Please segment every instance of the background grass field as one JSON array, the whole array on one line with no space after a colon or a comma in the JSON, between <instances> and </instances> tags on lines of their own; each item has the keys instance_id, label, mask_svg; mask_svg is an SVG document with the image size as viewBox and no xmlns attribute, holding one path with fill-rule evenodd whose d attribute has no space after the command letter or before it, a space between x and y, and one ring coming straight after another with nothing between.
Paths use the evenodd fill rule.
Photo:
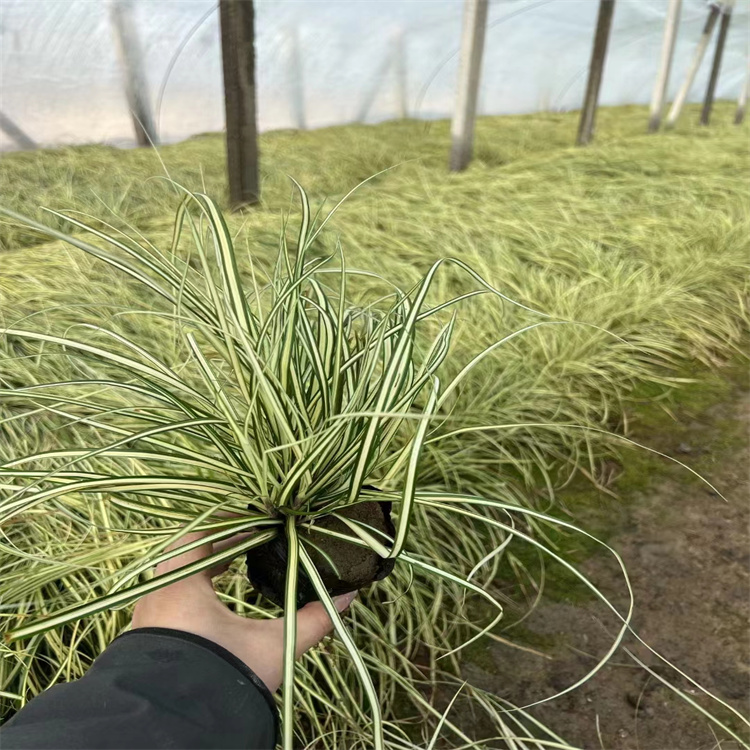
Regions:
<instances>
[{"instance_id":1,"label":"background grass field","mask_svg":"<svg viewBox=\"0 0 750 750\"><path fill-rule=\"evenodd\" d=\"M656 407L665 391L739 356L749 320L747 305L750 234L747 127L731 126L732 105L718 104L711 128L698 128L695 108L685 112L684 126L670 133L645 135L646 109L627 106L600 111L596 143L585 149L573 148L576 113L479 119L474 163L464 174L447 173L448 123L411 121L265 134L261 140L263 199L260 205L230 217L244 271L273 257L285 215L297 212L287 174L303 184L314 204L331 206L361 181L386 169L344 202L315 251L326 254L340 238L350 268L376 272L407 289L437 259L449 255L467 262L509 297L567 324L538 327L506 342L465 380L455 404L463 424L503 424L496 432L461 435L430 450L420 482L487 494L502 491L538 508L553 506L557 490L578 474L597 483L604 480L599 459L622 445L599 430L627 433L628 402L647 393ZM94 216L132 234L134 228L161 249L168 249L177 197L164 176L223 200L225 192L223 137L213 133L155 151L90 146L7 155L0 162L0 192L4 206L70 231L70 226L41 210L42 206ZM98 262L59 242L51 242L7 221L0 224L0 323L60 332L84 322L103 323L176 360L167 327L149 317L119 314L144 304L134 286ZM457 368L479 350L540 319L536 314L480 296L466 301L459 318L451 367ZM76 365L6 336L0 344L0 377L11 386L71 377ZM9 458L63 438L40 427L21 432L10 422L0 423L0 454ZM462 275L448 269L430 297L434 302L475 288ZM90 645L59 668L57 676L73 676L88 662ZM25 567L0 559L20 588L27 586ZM3 688L13 694L42 687L46 676ZM361 297L385 290L380 282L362 276ZM121 626L110 619L96 634L102 644ZM521 575L522 557L507 566L507 575ZM39 580L49 581L54 570L41 570Z\"/></svg>"},{"instance_id":2,"label":"background grass field","mask_svg":"<svg viewBox=\"0 0 750 750\"><path fill-rule=\"evenodd\" d=\"M586 149L571 147L576 121L575 113L479 119L475 161L467 172L456 175L446 172L448 124L411 121L266 134L262 139L263 203L230 220L256 262L270 256L276 246L283 213L293 210L288 174L300 181L316 204L335 202L360 181L391 167L353 195L340 210L326 239L329 248L338 234L351 266L383 273L405 286L440 256L456 256L473 265L508 296L557 318L593 324L625 338L627 345L593 328L566 326L539 328L508 343L475 372L462 391L462 409L504 423L547 423L608 426L616 424L627 396L638 382L674 383L686 362L718 364L735 350L747 318L746 297L749 240L747 127L731 126L730 105L719 105L711 128L694 127L695 111L686 112L683 129L653 136L643 133L644 109L628 107L601 110L596 144ZM177 198L161 174L222 199L225 192L222 136L207 134L156 152L92 146L9 155L0 162L0 190L5 206L41 219L40 206L80 211L122 227L127 221L159 245L167 242ZM5 223L0 226L0 309L6 323L43 307L85 300L114 302L128 284L79 254ZM590 440L582 431L518 428L502 435L503 458L536 470L553 458L579 458ZM494 301L479 300L462 311L458 341L468 352L536 319L510 306L501 311ZM102 314L95 306L87 312L60 308L44 318L54 326ZM457 273L445 274L443 292L463 289Z\"/></svg>"}]
</instances>

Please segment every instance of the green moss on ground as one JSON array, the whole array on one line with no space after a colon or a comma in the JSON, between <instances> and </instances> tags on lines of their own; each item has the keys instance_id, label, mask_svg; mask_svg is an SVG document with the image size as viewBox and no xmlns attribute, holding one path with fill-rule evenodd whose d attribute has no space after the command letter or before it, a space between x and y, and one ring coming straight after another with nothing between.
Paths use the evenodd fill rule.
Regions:
<instances>
[{"instance_id":1,"label":"green moss on ground","mask_svg":"<svg viewBox=\"0 0 750 750\"><path fill-rule=\"evenodd\" d=\"M646 384L638 388L638 396L628 409L630 436L641 443L682 461L710 481L721 463L734 459L740 449L747 446L748 437L743 422L732 414L732 405L737 404L750 385L746 359L738 356L718 372L695 367L685 369L684 378L688 381L681 388L667 390ZM647 507L651 524L672 523L674 509L652 502L652 493L665 481L676 480L689 491L706 492L705 484L686 469L664 458L633 447L623 453L617 465L617 475L607 486L608 494L580 476L557 496L558 504L549 513L562 519L575 522L602 541L617 544L615 537L628 531L632 513L640 506ZM534 649L546 654L558 652L566 637L562 634L541 633L522 624L506 627L526 609L517 589L508 589L508 593L519 605L509 605L506 619L494 632L519 647ZM585 606L598 600L592 591L560 565L548 565L545 571L544 600L547 605ZM583 536L557 533L551 528L550 537L566 559L577 567L590 565L598 559L604 560L608 555L596 541ZM487 639L470 645L464 652L464 661L490 675L501 673L494 644ZM517 545L513 554L538 577L538 558L527 546ZM503 564L498 577L502 580L513 581L515 577L509 565ZM481 608L476 614L480 621L492 616L488 608ZM665 693L664 699L671 699L671 694ZM729 717L729 726L737 723Z\"/></svg>"},{"instance_id":2,"label":"green moss on ground","mask_svg":"<svg viewBox=\"0 0 750 750\"><path fill-rule=\"evenodd\" d=\"M718 408L738 402L738 396L750 386L747 360L738 356L719 370L691 367L683 373L685 383L679 388L666 389L648 383L638 386L627 411L630 439L682 462L711 482L713 468L747 444L748 437L742 423ZM705 483L683 466L646 450L633 446L620 451L615 477L608 483L606 493L581 476L557 495L558 505L549 512L562 519L575 522L585 517L584 528L602 542L608 542L625 528L630 508L643 500L648 491L667 479L678 479L686 489L705 489ZM558 564L547 568L544 593L547 600L576 604L597 599L591 590ZM552 532L551 537L570 562L578 565L603 552L601 545L588 537ZM513 629L514 638L526 645L535 645L534 638L526 639L530 632ZM534 565L536 556L521 548L516 554L528 565ZM658 508L654 508L654 522L658 522Z\"/></svg>"}]
</instances>

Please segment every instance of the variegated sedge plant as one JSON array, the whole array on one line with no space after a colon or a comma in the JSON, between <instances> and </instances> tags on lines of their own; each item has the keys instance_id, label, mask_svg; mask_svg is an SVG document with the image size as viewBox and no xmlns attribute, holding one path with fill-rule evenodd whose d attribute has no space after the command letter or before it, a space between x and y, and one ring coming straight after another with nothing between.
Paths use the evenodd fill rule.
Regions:
<instances>
[{"instance_id":1,"label":"variegated sedge plant","mask_svg":"<svg viewBox=\"0 0 750 750\"><path fill-rule=\"evenodd\" d=\"M483 565L492 567L512 539L523 539L570 569L568 563L513 522L555 521L509 502L418 488L420 460L428 444L460 432L443 429L452 397L472 368L511 336L483 349L443 386L437 373L448 356L458 302L479 293L516 305L458 259L437 260L414 288L404 291L392 284L390 294L357 306L351 303L351 280L366 272L346 268L343 251L319 258L315 242L331 216L313 217L301 187L302 218L295 248L288 248L285 227L275 268L264 282L240 274L232 237L215 203L207 195L187 193L180 207L169 252L103 231L70 216L57 215L111 247L107 250L10 212L4 215L88 253L144 287L155 303L143 312L171 322L176 348L185 354L178 366L120 332L90 322L60 336L12 326L0 331L8 339L58 349L81 368L82 378L31 384L0 391L3 403L28 409L3 420L9 423L24 416L75 424L85 437L49 450L8 458L0 469L5 496L0 505L0 526L40 512L57 513L86 529L87 497L99 502L98 531L111 535L111 546L99 547L96 562L110 566L90 598L91 580L75 579L63 565L60 578L79 587L76 604L35 620L32 609L9 638L37 643L40 636L82 620L81 639L87 616L124 607L150 591L283 538L287 548L284 612L295 613L300 575L306 576L332 619L338 638L334 651L345 652L369 706L372 743L376 748L408 746L408 736L382 724L380 696L371 673L380 671L398 687L409 690L402 664L375 663L356 646L356 637L388 638L388 629L365 609L353 635L337 612L316 561L326 557L323 539L331 536L372 551L412 577L432 578L482 597L496 613L459 645L441 654L448 658L492 629L502 616L502 604L472 577ZM476 564L468 576L453 573L438 544L409 545L411 523L426 524L448 511L456 521L483 531L470 539ZM555 735L535 744L544 727L500 701L474 691L477 700L518 747L567 746ZM151 567L184 551L171 546L194 529L208 533L199 543L225 541L250 530L251 537L167 574L149 578ZM285 617L284 680L282 707L284 747L292 748L295 734L295 617ZM454 263L476 282L477 289L431 307L427 303L432 282L444 263ZM394 502L397 519L393 536L344 515L352 506L385 498ZM311 653L297 685L310 717L316 701L341 718L309 677L324 674L332 691L339 689L317 653ZM439 720L429 747L446 725L468 746L472 741L414 690L409 698ZM590 674L598 670L619 644L629 624L630 610L612 647ZM329 516L338 519L348 532L334 531L320 522ZM429 617L423 600L415 617ZM547 319L521 330L558 323ZM109 639L105 632L97 633L100 647ZM250 607L248 611L265 616L268 611ZM38 550L15 550L32 557ZM359 703L347 687L351 705ZM321 723L320 733L335 730Z\"/></svg>"},{"instance_id":2,"label":"variegated sedge plant","mask_svg":"<svg viewBox=\"0 0 750 750\"><path fill-rule=\"evenodd\" d=\"M436 262L417 287L404 293L394 285L391 296L358 309L348 307L349 272L342 251L325 258L311 257L310 250L331 215L316 224L301 188L303 214L295 251L288 249L285 232L272 278L262 289L253 273L248 289L239 273L232 239L221 213L208 195L188 193L179 208L170 253L120 240L69 216L70 223L112 246L112 252L6 212L31 227L72 244L131 277L169 304L176 331L189 355L179 370L168 365L154 352L103 326L85 325L82 335L55 335L17 328L3 328L3 337L62 348L69 358L102 363L120 376L38 384L2 391L4 401L33 403L33 409L87 425L90 444L18 457L1 468L6 494L0 510L2 525L43 506L64 510L67 498L105 493L110 504L143 517L139 531L157 537L145 553L123 568L107 593L12 631L10 639L25 639L107 609L124 606L152 590L234 558L283 534L289 546L284 611L296 611L298 567L309 577L357 671L370 703L374 746L384 747L379 704L366 664L341 619L309 552L313 541L301 540L299 528L343 536L315 525L316 519L333 514L347 525L347 542L372 549L380 556L455 581L489 601L498 613L463 646L487 632L503 614L501 604L483 589L405 551L415 501L419 459L431 418L469 369L441 389L436 373L447 355L456 317L442 324L428 347L419 349L417 326L458 302L461 297L428 309L424 303L442 261ZM138 582L155 564L181 553L169 546L193 529L209 532L203 541L220 542L252 529L252 537L172 572ZM398 518L393 539L341 515L343 509L373 498L368 480L382 488L375 497L396 500ZM293 734L295 617L286 617L283 713L285 746L291 747ZM198 262L177 252L187 229ZM481 291L504 297L458 260L454 261L479 283ZM139 471L122 471L127 461L138 461Z\"/></svg>"}]
</instances>

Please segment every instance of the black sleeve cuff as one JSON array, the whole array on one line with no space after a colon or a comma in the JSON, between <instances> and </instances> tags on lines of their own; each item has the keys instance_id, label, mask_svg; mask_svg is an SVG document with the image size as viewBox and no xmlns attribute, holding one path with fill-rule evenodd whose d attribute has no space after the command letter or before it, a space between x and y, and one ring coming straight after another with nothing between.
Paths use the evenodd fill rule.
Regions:
<instances>
[{"instance_id":1,"label":"black sleeve cuff","mask_svg":"<svg viewBox=\"0 0 750 750\"><path fill-rule=\"evenodd\" d=\"M33 700L0 728L0 746L17 750L41 750L53 748L70 750L188 748L254 750L273 750L279 739L278 713L272 696L262 681L241 660L214 642L188 632L159 628L141 628L124 633L113 641L81 679L52 687Z\"/></svg>"},{"instance_id":2,"label":"black sleeve cuff","mask_svg":"<svg viewBox=\"0 0 750 750\"><path fill-rule=\"evenodd\" d=\"M240 659L222 646L204 637L188 632L168 628L150 627L145 627L127 631L116 638L113 644L129 637L151 635L182 640L209 651L216 656L222 659L241 673L257 690L269 711L274 737L272 748L281 741L280 734L280 727L278 710L273 696L263 681ZM206 686L206 690L211 690L212 686Z\"/></svg>"},{"instance_id":3,"label":"black sleeve cuff","mask_svg":"<svg viewBox=\"0 0 750 750\"><path fill-rule=\"evenodd\" d=\"M273 696L263 681L240 659L222 646L204 637L188 632L168 628L146 627L127 631L116 638L113 643L126 637L141 634L145 635L150 634L180 639L206 649L224 660L236 669L253 684L260 694L269 709L275 732L276 740L275 744L280 743L279 716L277 707Z\"/></svg>"}]
</instances>

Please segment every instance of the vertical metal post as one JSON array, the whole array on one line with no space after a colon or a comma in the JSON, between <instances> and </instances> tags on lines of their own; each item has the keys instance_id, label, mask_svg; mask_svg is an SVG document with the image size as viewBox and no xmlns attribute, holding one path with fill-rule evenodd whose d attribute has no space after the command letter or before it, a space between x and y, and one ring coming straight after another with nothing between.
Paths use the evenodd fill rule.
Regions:
<instances>
[{"instance_id":1,"label":"vertical metal post","mask_svg":"<svg viewBox=\"0 0 750 750\"><path fill-rule=\"evenodd\" d=\"M750 58L748 61L748 67L745 80L740 92L736 113L735 112L734 124L739 125L743 122L747 105L748 95L750 91Z\"/></svg>"},{"instance_id":2,"label":"vertical metal post","mask_svg":"<svg viewBox=\"0 0 750 750\"><path fill-rule=\"evenodd\" d=\"M593 137L598 100L605 63L611 26L614 10L615 0L600 0L587 84L577 138L577 145L587 145Z\"/></svg>"},{"instance_id":3,"label":"vertical metal post","mask_svg":"<svg viewBox=\"0 0 750 750\"><path fill-rule=\"evenodd\" d=\"M714 2L709 8L708 16L685 79L670 109L666 122L667 127L673 127L680 115L703 59L719 14L719 6Z\"/></svg>"},{"instance_id":4,"label":"vertical metal post","mask_svg":"<svg viewBox=\"0 0 750 750\"><path fill-rule=\"evenodd\" d=\"M652 95L648 128L649 132L656 132L660 127L666 93L668 86L678 29L682 0L670 0L665 21L660 64Z\"/></svg>"},{"instance_id":5,"label":"vertical metal post","mask_svg":"<svg viewBox=\"0 0 750 750\"><path fill-rule=\"evenodd\" d=\"M709 122L719 76L724 48L733 10L734 0L728 0L723 5L721 11L721 21L712 66L701 113L700 120L700 125L708 125Z\"/></svg>"},{"instance_id":6,"label":"vertical metal post","mask_svg":"<svg viewBox=\"0 0 750 750\"><path fill-rule=\"evenodd\" d=\"M291 101L294 114L296 127L301 130L306 129L306 123L305 90L299 30L294 24L289 31L290 48L289 67Z\"/></svg>"},{"instance_id":7,"label":"vertical metal post","mask_svg":"<svg viewBox=\"0 0 750 750\"><path fill-rule=\"evenodd\" d=\"M131 0L111 0L110 5L110 17L124 81L128 105L132 115L136 141L139 147L158 143L156 130L148 93L147 81L143 64L143 56L135 22L133 4Z\"/></svg>"},{"instance_id":8,"label":"vertical metal post","mask_svg":"<svg viewBox=\"0 0 750 750\"><path fill-rule=\"evenodd\" d=\"M488 10L488 0L465 0L456 102L451 129L452 145L449 164L451 171L460 171L466 168L471 158L473 147L473 140L479 84Z\"/></svg>"},{"instance_id":9,"label":"vertical metal post","mask_svg":"<svg viewBox=\"0 0 750 750\"><path fill-rule=\"evenodd\" d=\"M393 53L394 67L399 119L406 119L408 116L408 95L407 76L406 55L405 34L403 30L399 30L394 36L393 45Z\"/></svg>"},{"instance_id":10,"label":"vertical metal post","mask_svg":"<svg viewBox=\"0 0 750 750\"><path fill-rule=\"evenodd\" d=\"M252 0L220 0L219 7L225 100L228 178L230 204L234 209L242 205L257 203L260 197L258 162L257 116L256 99L254 31L254 8Z\"/></svg>"}]
</instances>

